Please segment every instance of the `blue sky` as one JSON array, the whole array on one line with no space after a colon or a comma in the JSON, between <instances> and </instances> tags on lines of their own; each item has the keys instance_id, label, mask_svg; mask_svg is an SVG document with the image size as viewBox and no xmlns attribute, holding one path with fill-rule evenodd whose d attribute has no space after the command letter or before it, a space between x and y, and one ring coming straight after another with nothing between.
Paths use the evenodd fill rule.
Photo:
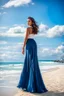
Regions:
<instances>
[{"instance_id":1,"label":"blue sky","mask_svg":"<svg viewBox=\"0 0 64 96\"><path fill-rule=\"evenodd\" d=\"M37 36L35 38L36 41L38 46L38 56L39 60L42 59L42 60L59 59L64 56L64 25L64 19L63 21L64 13L63 14L64 6L64 0L0 0L0 57L1 55L0 61L24 61L24 57L25 55L21 54L21 49L23 44L25 33L27 26L27 20L28 16L32 16L37 22L39 26L39 32Z\"/></svg>"}]
</instances>

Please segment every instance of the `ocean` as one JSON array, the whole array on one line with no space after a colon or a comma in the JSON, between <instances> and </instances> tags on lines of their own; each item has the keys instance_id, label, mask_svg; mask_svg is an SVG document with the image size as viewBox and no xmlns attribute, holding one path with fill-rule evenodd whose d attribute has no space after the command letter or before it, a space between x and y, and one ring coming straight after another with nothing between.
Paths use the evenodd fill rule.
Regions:
<instances>
[{"instance_id":1,"label":"ocean","mask_svg":"<svg viewBox=\"0 0 64 96\"><path fill-rule=\"evenodd\" d=\"M11 88L17 86L20 76L21 73L23 68L23 62L0 62L0 87L10 87ZM39 65L41 73L46 72L50 69L53 68L60 66L64 66L64 63L55 62L52 60L40 60L39 63Z\"/></svg>"}]
</instances>

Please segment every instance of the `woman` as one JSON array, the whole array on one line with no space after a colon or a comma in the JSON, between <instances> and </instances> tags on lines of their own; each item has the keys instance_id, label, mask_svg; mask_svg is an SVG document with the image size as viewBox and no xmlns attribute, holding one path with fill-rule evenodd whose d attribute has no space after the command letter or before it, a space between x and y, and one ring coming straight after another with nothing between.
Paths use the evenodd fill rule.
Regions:
<instances>
[{"instance_id":1,"label":"woman","mask_svg":"<svg viewBox=\"0 0 64 96\"><path fill-rule=\"evenodd\" d=\"M23 69L20 77L19 83L17 87L29 92L38 93L43 93L48 91L44 84L44 82L41 75L39 67L38 59L37 52L37 44L33 37L38 33L38 25L37 25L35 20L33 19L35 18L29 17L28 18L28 25L31 26L27 28L26 32L26 36L24 42L24 44L22 48L22 54L24 54L24 48L26 44L26 56L25 57Z\"/></svg>"}]
</instances>

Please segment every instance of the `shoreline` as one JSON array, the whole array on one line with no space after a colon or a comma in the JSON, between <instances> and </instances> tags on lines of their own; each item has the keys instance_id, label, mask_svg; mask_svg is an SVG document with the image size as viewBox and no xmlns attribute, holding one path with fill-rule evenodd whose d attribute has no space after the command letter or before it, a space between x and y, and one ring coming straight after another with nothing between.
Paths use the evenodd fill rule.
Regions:
<instances>
[{"instance_id":1,"label":"shoreline","mask_svg":"<svg viewBox=\"0 0 64 96\"><path fill-rule=\"evenodd\" d=\"M12 88L8 87L10 88L4 87L0 87L0 92L1 90L0 95L1 96L64 96L64 73L63 75L64 71L64 66L58 66L60 67L51 68L47 70L47 71L42 73L42 77L44 81L45 85L48 90L49 91L44 93L38 94L40 93L34 93L26 92L17 88L16 85Z\"/></svg>"}]
</instances>

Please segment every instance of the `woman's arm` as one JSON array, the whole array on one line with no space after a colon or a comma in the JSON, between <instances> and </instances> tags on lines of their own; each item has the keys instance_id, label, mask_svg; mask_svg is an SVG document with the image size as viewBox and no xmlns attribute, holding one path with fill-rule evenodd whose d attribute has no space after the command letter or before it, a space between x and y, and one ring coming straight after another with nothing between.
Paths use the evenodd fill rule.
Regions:
<instances>
[{"instance_id":1,"label":"woman's arm","mask_svg":"<svg viewBox=\"0 0 64 96\"><path fill-rule=\"evenodd\" d=\"M26 35L24 40L23 49L25 46L28 38L29 32L29 28L27 28L26 31Z\"/></svg>"}]
</instances>

